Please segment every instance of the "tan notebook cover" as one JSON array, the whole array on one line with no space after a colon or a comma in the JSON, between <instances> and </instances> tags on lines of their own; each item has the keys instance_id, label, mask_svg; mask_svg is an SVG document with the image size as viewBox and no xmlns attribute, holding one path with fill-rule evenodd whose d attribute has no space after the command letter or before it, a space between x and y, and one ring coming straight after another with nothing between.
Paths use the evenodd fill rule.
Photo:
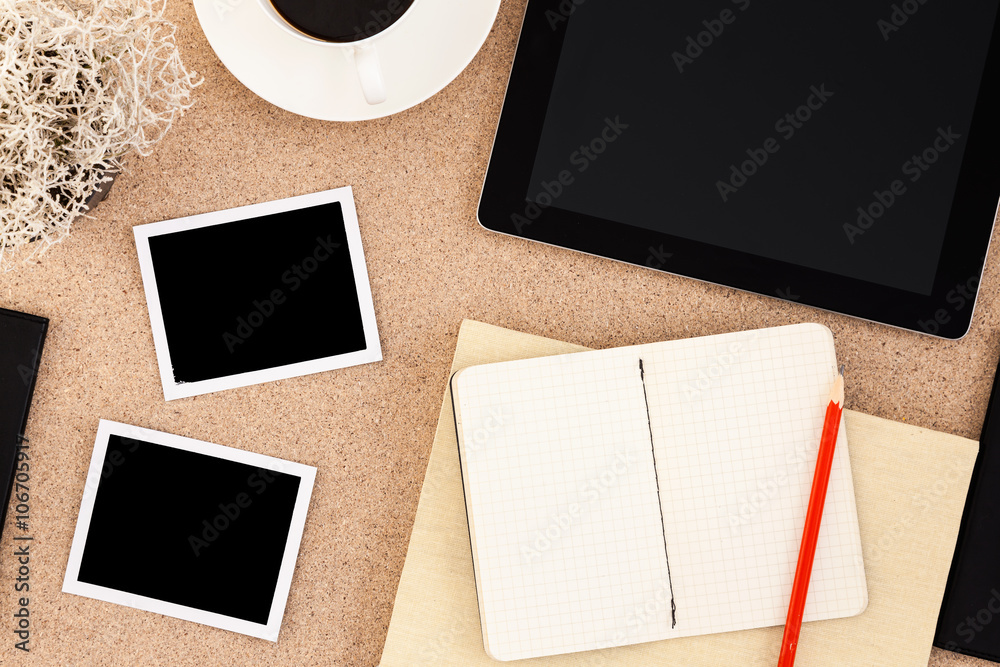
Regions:
<instances>
[{"instance_id":1,"label":"tan notebook cover","mask_svg":"<svg viewBox=\"0 0 1000 667\"><path fill-rule=\"evenodd\" d=\"M973 441L854 413L845 412L870 601L867 611L856 617L805 624L796 665L926 665L977 447ZM381 663L382 667L423 665L468 666L499 664L486 655L482 638L450 395L445 396ZM671 640L518 662L550 666L660 664L696 665L772 665L776 663L782 628L777 627ZM580 351L586 348L467 321L460 332L452 371L478 364Z\"/></svg>"}]
</instances>

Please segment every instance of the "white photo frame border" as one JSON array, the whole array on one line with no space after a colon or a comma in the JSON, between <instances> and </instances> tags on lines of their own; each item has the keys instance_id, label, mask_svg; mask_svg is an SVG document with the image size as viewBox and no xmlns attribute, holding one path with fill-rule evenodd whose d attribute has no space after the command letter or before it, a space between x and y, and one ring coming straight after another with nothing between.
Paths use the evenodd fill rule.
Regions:
<instances>
[{"instance_id":1,"label":"white photo frame border","mask_svg":"<svg viewBox=\"0 0 1000 667\"><path fill-rule=\"evenodd\" d=\"M133 230L164 397L168 401L350 367L380 361L383 357L378 333L370 282L363 250L356 208L351 185L340 188L262 203L135 226ZM341 204L348 247L360 310L366 347L362 350L301 362L192 382L176 382L173 369L149 242L151 237L186 231L327 204L335 202Z\"/></svg>"},{"instance_id":2,"label":"white photo frame border","mask_svg":"<svg viewBox=\"0 0 1000 667\"><path fill-rule=\"evenodd\" d=\"M172 617L277 642L299 550L316 474L316 467L168 433L101 419L99 424L62 588L64 592ZM109 441L112 434L124 437L244 464L299 477L300 481L267 623L262 624L85 582L79 581L79 573L93 516L93 512Z\"/></svg>"}]
</instances>

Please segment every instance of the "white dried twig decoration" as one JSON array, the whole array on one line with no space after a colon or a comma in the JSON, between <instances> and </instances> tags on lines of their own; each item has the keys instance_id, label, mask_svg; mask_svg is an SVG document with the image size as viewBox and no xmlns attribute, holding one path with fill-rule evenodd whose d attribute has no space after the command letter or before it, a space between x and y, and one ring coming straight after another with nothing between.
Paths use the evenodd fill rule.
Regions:
<instances>
[{"instance_id":1,"label":"white dried twig decoration","mask_svg":"<svg viewBox=\"0 0 1000 667\"><path fill-rule=\"evenodd\" d=\"M122 166L122 159L133 151L145 156L170 127L175 117L191 106L191 90L202 82L196 73L185 70L174 39L175 26L163 18L166 0L62 0L0 0L0 266L15 252L34 240L33 255L65 237L73 220L85 211L85 201Z\"/></svg>"}]
</instances>

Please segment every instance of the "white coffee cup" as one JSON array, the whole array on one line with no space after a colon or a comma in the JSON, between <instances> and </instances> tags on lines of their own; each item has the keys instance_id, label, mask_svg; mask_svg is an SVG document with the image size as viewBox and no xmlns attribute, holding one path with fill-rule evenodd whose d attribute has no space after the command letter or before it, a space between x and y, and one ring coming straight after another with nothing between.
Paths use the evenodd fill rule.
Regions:
<instances>
[{"instance_id":1,"label":"white coffee cup","mask_svg":"<svg viewBox=\"0 0 1000 667\"><path fill-rule=\"evenodd\" d=\"M387 100L386 88L375 43L384 36L398 27L419 1L415 0L402 11L402 15L388 26L365 38L349 42L335 42L319 39L298 30L279 14L269 0L258 0L265 14L287 33L303 41L341 51L350 63L354 65L362 91L367 102L372 105L379 104ZM379 27L375 21L375 28Z\"/></svg>"}]
</instances>

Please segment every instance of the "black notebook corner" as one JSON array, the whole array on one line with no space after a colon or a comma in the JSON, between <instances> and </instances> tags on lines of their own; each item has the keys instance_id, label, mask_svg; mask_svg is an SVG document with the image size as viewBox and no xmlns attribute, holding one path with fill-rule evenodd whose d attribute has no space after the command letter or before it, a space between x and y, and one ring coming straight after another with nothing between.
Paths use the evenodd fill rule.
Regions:
<instances>
[{"instance_id":1,"label":"black notebook corner","mask_svg":"<svg viewBox=\"0 0 1000 667\"><path fill-rule=\"evenodd\" d=\"M15 476L18 450L23 444L29 410L49 321L44 318L0 308L0 501L0 534L5 524L10 495Z\"/></svg>"},{"instance_id":2,"label":"black notebook corner","mask_svg":"<svg viewBox=\"0 0 1000 667\"><path fill-rule=\"evenodd\" d=\"M943 649L1000 663L1000 543L1000 461L1000 385L995 378L980 439L980 450L972 476L953 561L946 588L933 644Z\"/></svg>"}]
</instances>

